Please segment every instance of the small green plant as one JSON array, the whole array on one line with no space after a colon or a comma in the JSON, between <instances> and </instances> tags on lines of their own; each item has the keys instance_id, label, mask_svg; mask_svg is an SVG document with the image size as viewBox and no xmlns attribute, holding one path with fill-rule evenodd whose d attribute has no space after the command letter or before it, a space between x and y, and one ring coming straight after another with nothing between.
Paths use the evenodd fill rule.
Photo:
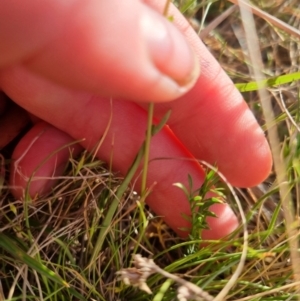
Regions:
<instances>
[{"instance_id":1,"label":"small green plant","mask_svg":"<svg viewBox=\"0 0 300 301\"><path fill-rule=\"evenodd\" d=\"M225 196L222 188L216 188L215 186L219 180L218 176L214 170L207 170L204 181L200 188L194 189L193 181L192 177L188 174L188 187L186 187L180 183L175 183L174 185L181 189L184 193L189 201L191 214L190 216L184 215L182 216L191 223L191 229L181 229L190 232L189 236L190 240L194 241L201 240L201 235L202 231L209 228L207 221L207 217L218 217L210 209L211 206L218 203L222 203ZM199 250L199 244L188 245L188 254L192 254Z\"/></svg>"}]
</instances>

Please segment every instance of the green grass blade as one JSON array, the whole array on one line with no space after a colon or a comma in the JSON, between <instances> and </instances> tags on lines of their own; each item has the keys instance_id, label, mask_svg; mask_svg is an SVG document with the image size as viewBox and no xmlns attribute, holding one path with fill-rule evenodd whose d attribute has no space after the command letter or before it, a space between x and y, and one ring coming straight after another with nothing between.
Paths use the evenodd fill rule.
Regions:
<instances>
[{"instance_id":1,"label":"green grass blade","mask_svg":"<svg viewBox=\"0 0 300 301\"><path fill-rule=\"evenodd\" d=\"M300 72L294 72L296 73L292 73L275 77L260 81L257 82L241 83L234 84L238 89L241 92L247 92L254 91L258 90L263 87L274 87L279 85L286 84L294 82L298 80L300 80Z\"/></svg>"},{"instance_id":2,"label":"green grass blade","mask_svg":"<svg viewBox=\"0 0 300 301\"><path fill-rule=\"evenodd\" d=\"M73 288L72 289L71 287L67 289L69 292L71 294L79 300L84 301L86 301L86 298L84 297L78 292Z\"/></svg>"},{"instance_id":3,"label":"green grass blade","mask_svg":"<svg viewBox=\"0 0 300 301\"><path fill-rule=\"evenodd\" d=\"M123 182L116 192L116 196L111 204L102 224L102 227L93 251L92 255L90 259L90 263L94 262L100 252L105 238L108 232L114 215L118 207L119 201L129 185L137 170L144 155L145 151L145 141L144 141L127 174ZM151 136L153 136L159 132L163 127L166 123L172 111L168 111L159 123L151 129Z\"/></svg>"},{"instance_id":4,"label":"green grass blade","mask_svg":"<svg viewBox=\"0 0 300 301\"><path fill-rule=\"evenodd\" d=\"M185 12L191 7L195 4L195 0L189 0L185 2L180 8L181 13L184 13Z\"/></svg>"},{"instance_id":5,"label":"green grass blade","mask_svg":"<svg viewBox=\"0 0 300 301\"><path fill-rule=\"evenodd\" d=\"M42 275L64 286L65 287L69 287L69 284L60 277L54 272L41 263L36 260L30 256L20 248L8 237L4 234L0 232L0 247L1 247L6 251L10 253L13 257Z\"/></svg>"},{"instance_id":6,"label":"green grass blade","mask_svg":"<svg viewBox=\"0 0 300 301\"><path fill-rule=\"evenodd\" d=\"M125 192L139 166L144 154L144 142L127 174L123 182L116 192L116 196L113 201L109 208L109 209L102 223L100 232L96 243L91 257L90 259L90 263L94 262L96 259L101 250L104 240L110 228L111 222L116 211L120 200L122 196Z\"/></svg>"},{"instance_id":7,"label":"green grass blade","mask_svg":"<svg viewBox=\"0 0 300 301\"><path fill-rule=\"evenodd\" d=\"M171 114L171 110L169 110L163 117L157 125L153 125L152 128L152 132L151 130L152 136L153 136L159 132L166 124Z\"/></svg>"},{"instance_id":8,"label":"green grass blade","mask_svg":"<svg viewBox=\"0 0 300 301\"><path fill-rule=\"evenodd\" d=\"M162 301L165 295L170 289L171 285L173 284L173 280L169 279L167 279L161 286L159 290L155 296L154 295L153 301Z\"/></svg>"},{"instance_id":9,"label":"green grass blade","mask_svg":"<svg viewBox=\"0 0 300 301\"><path fill-rule=\"evenodd\" d=\"M147 128L144 146L144 167L142 172L142 176L141 193L142 195L146 194L146 184L148 171L149 155L150 151L151 133L151 128L153 120L154 108L154 104L152 103L150 103L148 107L148 113Z\"/></svg>"}]
</instances>

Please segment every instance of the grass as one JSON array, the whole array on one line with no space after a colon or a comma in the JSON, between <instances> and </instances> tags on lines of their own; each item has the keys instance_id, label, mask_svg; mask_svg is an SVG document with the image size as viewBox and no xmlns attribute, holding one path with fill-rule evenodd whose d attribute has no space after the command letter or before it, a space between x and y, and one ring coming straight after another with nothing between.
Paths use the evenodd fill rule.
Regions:
<instances>
[{"instance_id":1,"label":"grass","mask_svg":"<svg viewBox=\"0 0 300 301\"><path fill-rule=\"evenodd\" d=\"M76 160L71 159L64 177L50 194L34 201L28 197L24 203L14 199L7 190L3 178L0 203L0 300L134 300L175 300L177 295L176 277L194 284L212 296L217 296L235 274L235 284L224 299L233 300L299 300L299 276L296 272L299 258L297 250L291 249L298 241L300 154L299 115L299 92L300 44L293 32L275 27L271 20L265 21L264 15L254 16L258 31L257 35L264 65L261 69L265 79L253 77L253 65L245 45L246 35L242 27L239 10L234 10L215 28L214 22L222 17L231 4L227 1L178 1L178 5L201 34L205 43L241 91L253 112L264 129L270 129L259 98L258 87L265 85L270 96L270 102L275 122L275 132L279 138L273 146L279 150L280 158L275 158L276 168L265 183L250 189L236 189L235 192L243 206L249 233L247 255L241 275L236 275L237 266L240 262L244 243L242 227L226 240L206 242L206 247L199 248L200 239L195 233L204 226L203 216L193 215L194 232L186 242L177 237L159 217L154 216L141 199L128 184L130 174L125 181L117 174L111 172L109 166L86 153ZM153 258L156 265L172 275L168 277L157 268L150 267L152 273L146 280L152 295L119 281L116 272L120 271L141 274L139 267L132 267L132 254L140 254L146 258ZM295 28L299 28L300 18L298 0L280 1L252 1L263 11ZM222 188L233 208L239 213L230 190L218 181L218 177L208 172L207 180ZM206 189L195 187L198 191L197 198L190 196L188 186L186 192L192 206L202 206L205 195L210 185ZM213 24L208 33L200 28L204 24L208 27ZM291 202L286 205L285 200L287 192L290 196ZM191 300L198 300L196 295L192 297L189 289ZM143 148L137 160L145 153ZM284 185L287 190L284 194L282 189ZM140 287L141 283L130 282ZM290 204L295 212L291 214ZM210 214L207 207L204 214ZM278 170L278 163L282 164Z\"/></svg>"}]
</instances>

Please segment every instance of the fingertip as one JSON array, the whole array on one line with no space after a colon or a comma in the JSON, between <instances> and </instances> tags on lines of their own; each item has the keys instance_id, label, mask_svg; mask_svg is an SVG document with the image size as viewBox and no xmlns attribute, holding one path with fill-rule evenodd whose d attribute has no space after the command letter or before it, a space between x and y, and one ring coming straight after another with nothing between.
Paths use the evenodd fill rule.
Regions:
<instances>
[{"instance_id":1,"label":"fingertip","mask_svg":"<svg viewBox=\"0 0 300 301\"><path fill-rule=\"evenodd\" d=\"M160 79L157 83L157 87L152 87L159 91L158 101L171 100L181 96L193 87L199 77L200 71L200 63L199 59L185 39L182 33L169 21L163 16L153 11L149 8L145 6L145 12L140 21L142 34L143 36L141 40L146 40L145 46L146 45L151 63L160 74Z\"/></svg>"},{"instance_id":2,"label":"fingertip","mask_svg":"<svg viewBox=\"0 0 300 301\"><path fill-rule=\"evenodd\" d=\"M73 11L72 17L68 16L68 25L64 31L60 31L55 40L23 62L27 68L56 82L77 90L85 90L103 96L116 97L143 102L163 102L170 101L182 95L192 88L198 78L200 71L200 63L198 58L180 30L163 16L140 1L129 1L125 2L115 1L100 1L95 0L78 7L78 11ZM111 11L115 12L112 20Z\"/></svg>"},{"instance_id":3,"label":"fingertip","mask_svg":"<svg viewBox=\"0 0 300 301\"><path fill-rule=\"evenodd\" d=\"M248 118L239 117L243 121L235 124L232 130L232 135L235 135L235 142L232 142L232 155L228 151L227 160L225 159L221 162L220 167L221 172L225 175L227 180L234 186L241 187L252 187L257 185L264 181L269 175L271 171L273 162L270 147L266 138L265 134L258 124L251 111L247 108L245 114L241 114L241 116L246 115Z\"/></svg>"},{"instance_id":4,"label":"fingertip","mask_svg":"<svg viewBox=\"0 0 300 301\"><path fill-rule=\"evenodd\" d=\"M267 179L270 174L272 169L273 161L271 151L267 139L264 137L261 142L261 145L258 145L253 153L251 158L248 163L244 169L240 174L244 178L241 182L239 177L236 177L236 180L231 182L238 187L252 187L256 186L262 182Z\"/></svg>"},{"instance_id":5,"label":"fingertip","mask_svg":"<svg viewBox=\"0 0 300 301\"><path fill-rule=\"evenodd\" d=\"M57 176L61 175L65 168L70 156L75 156L83 149L77 144L73 144L74 140L71 137L50 125L44 122L40 122L35 125L29 131L21 140L13 152L10 177L10 187L13 194L16 198L23 198L26 191L31 196L41 195L50 191L57 181Z\"/></svg>"}]
</instances>

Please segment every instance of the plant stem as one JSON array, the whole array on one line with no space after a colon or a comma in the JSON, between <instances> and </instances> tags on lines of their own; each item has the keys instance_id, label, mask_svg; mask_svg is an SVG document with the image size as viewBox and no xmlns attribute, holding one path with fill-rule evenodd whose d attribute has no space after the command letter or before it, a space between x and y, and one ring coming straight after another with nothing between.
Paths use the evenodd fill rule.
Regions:
<instances>
[{"instance_id":1,"label":"plant stem","mask_svg":"<svg viewBox=\"0 0 300 301\"><path fill-rule=\"evenodd\" d=\"M152 103L150 103L148 109L147 129L146 133L146 137L144 147L144 165L142 174L142 178L141 191L142 196L146 194L146 187L148 168L149 161L150 145L152 133L152 125L154 108L154 104Z\"/></svg>"}]
</instances>

